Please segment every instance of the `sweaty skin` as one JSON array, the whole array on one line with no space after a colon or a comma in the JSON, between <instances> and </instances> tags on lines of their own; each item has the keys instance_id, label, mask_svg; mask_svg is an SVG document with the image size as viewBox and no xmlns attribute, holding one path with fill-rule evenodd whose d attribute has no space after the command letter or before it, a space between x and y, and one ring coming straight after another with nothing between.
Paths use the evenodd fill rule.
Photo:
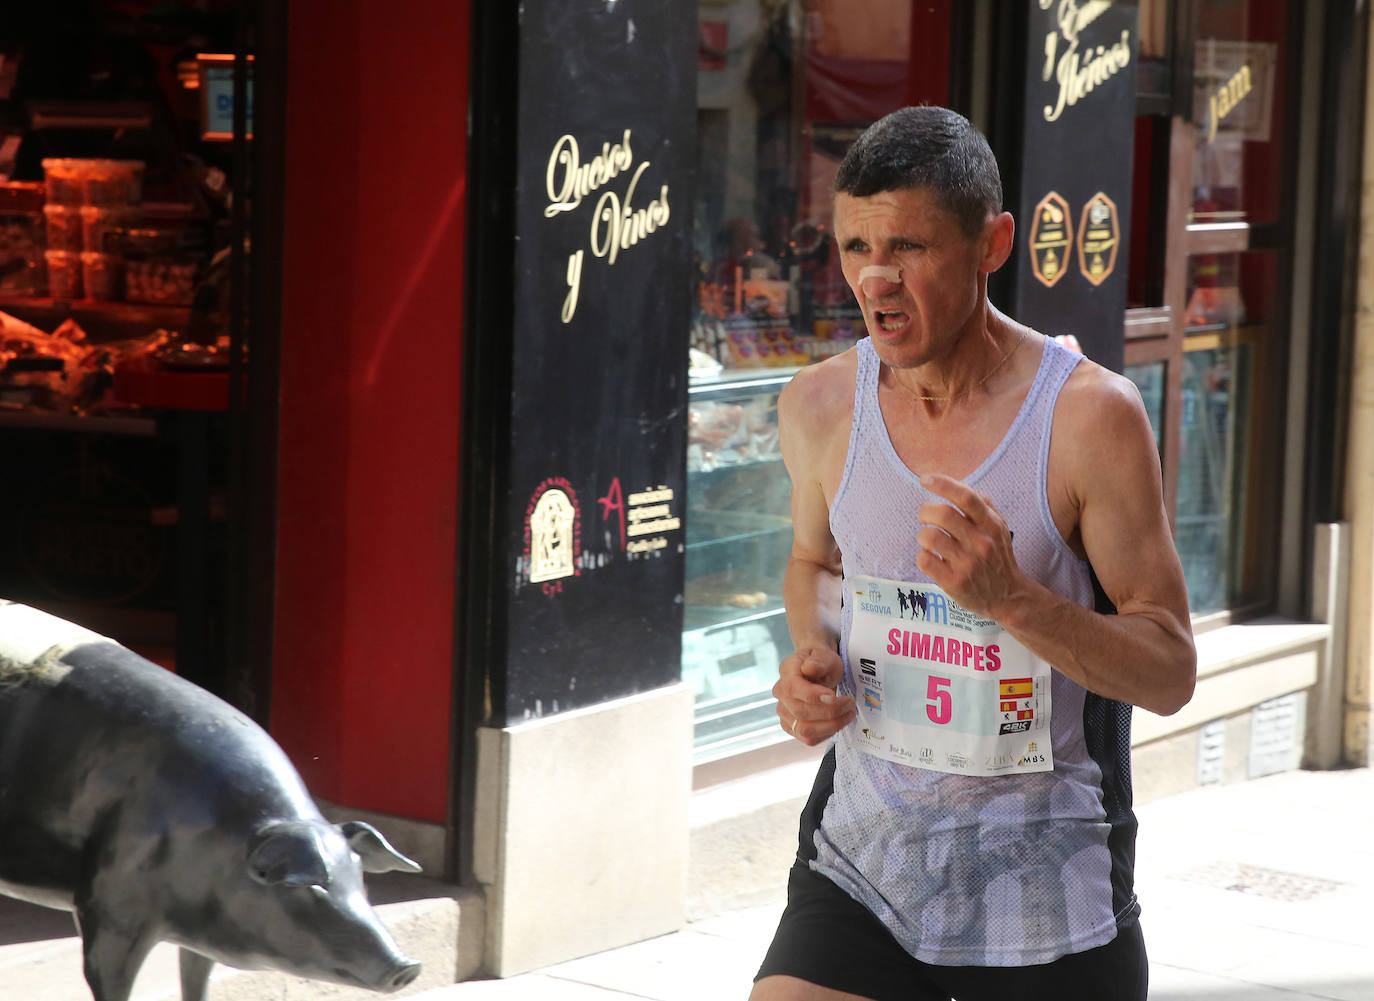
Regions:
<instances>
[{"instance_id":1,"label":"sweaty skin","mask_svg":"<svg viewBox=\"0 0 1374 1001\"><path fill-rule=\"evenodd\" d=\"M913 515L923 524L911 563L960 603L995 620L1028 648L1090 691L1167 715L1187 704L1195 683L1195 659L1184 580L1165 512L1157 448L1138 392L1130 381L1085 359L1069 377L1055 411L1047 477L1051 514L1062 536L1078 557L1088 559L1119 614L1108 617L1084 608L1023 575L1015 561L1007 527L991 502L962 483L1004 437L1038 370L1045 337L999 312L986 300L987 275L1005 263L1013 244L1014 224L1007 213L989 217L980 233L972 237L923 189L910 189L864 197L835 196L835 229L845 278L856 296L882 367L879 405L898 455L944 503L925 503ZM852 418L856 355L853 349L800 371L779 398L780 442L791 480L794 541L784 580L784 599L795 652L783 660L774 693L782 728L807 745L823 743L856 717L853 699L835 695L844 668L837 652L840 555L829 529L829 511L843 472Z\"/></svg>"}]
</instances>

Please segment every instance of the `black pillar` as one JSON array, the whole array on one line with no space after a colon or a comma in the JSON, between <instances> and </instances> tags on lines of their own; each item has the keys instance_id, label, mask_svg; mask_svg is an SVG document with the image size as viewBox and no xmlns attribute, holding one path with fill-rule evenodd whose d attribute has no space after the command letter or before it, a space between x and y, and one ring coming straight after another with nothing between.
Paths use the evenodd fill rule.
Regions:
<instances>
[{"instance_id":1,"label":"black pillar","mask_svg":"<svg viewBox=\"0 0 1374 1001\"><path fill-rule=\"evenodd\" d=\"M679 679L685 494L686 387L695 124L696 8L641 0L596 3L536 0L513 10L475 12L469 299L467 326L462 580L465 674L470 721L496 726L588 706L670 684Z\"/></svg>"},{"instance_id":2,"label":"black pillar","mask_svg":"<svg viewBox=\"0 0 1374 1001\"><path fill-rule=\"evenodd\" d=\"M1049 335L1074 334L1089 358L1120 372L1124 351L1123 320L1126 298L1136 97L1137 6L1119 2L1105 8L1024 0L1025 29L1018 64L1000 89L1004 97L1019 99L1019 128L1003 128L1014 143L998 150L1004 176L1010 175L1008 207L1016 217L1017 244L1009 278L1011 289L1006 306L1012 315Z\"/></svg>"}]
</instances>

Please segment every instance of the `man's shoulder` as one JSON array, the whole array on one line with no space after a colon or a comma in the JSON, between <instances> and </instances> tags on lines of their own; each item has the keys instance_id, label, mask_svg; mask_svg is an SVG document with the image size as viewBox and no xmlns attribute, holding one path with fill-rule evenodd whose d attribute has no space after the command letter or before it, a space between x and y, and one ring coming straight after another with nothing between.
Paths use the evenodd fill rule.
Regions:
<instances>
[{"instance_id":1,"label":"man's shoulder","mask_svg":"<svg viewBox=\"0 0 1374 1001\"><path fill-rule=\"evenodd\" d=\"M848 422L852 414L858 354L856 347L852 348L801 369L782 390L778 400L779 423L785 433L794 430L810 441L821 440L848 427Z\"/></svg>"},{"instance_id":2,"label":"man's shoulder","mask_svg":"<svg viewBox=\"0 0 1374 1001\"><path fill-rule=\"evenodd\" d=\"M856 345L841 353L807 366L798 371L783 390L783 397L790 402L805 400L808 406L833 405L837 402L842 402L847 406L852 402L858 363L858 350Z\"/></svg>"},{"instance_id":3,"label":"man's shoulder","mask_svg":"<svg viewBox=\"0 0 1374 1001\"><path fill-rule=\"evenodd\" d=\"M1060 393L1055 412L1055 440L1061 447L1052 451L1070 462L1070 467L1092 479L1135 462L1159 463L1153 430L1138 388L1130 379L1085 358L1076 365Z\"/></svg>"},{"instance_id":4,"label":"man's shoulder","mask_svg":"<svg viewBox=\"0 0 1374 1001\"><path fill-rule=\"evenodd\" d=\"M1084 357L1076 366L1066 381L1060 395L1059 412L1061 416L1097 421L1128 419L1144 415L1143 403L1137 386L1128 378Z\"/></svg>"}]
</instances>

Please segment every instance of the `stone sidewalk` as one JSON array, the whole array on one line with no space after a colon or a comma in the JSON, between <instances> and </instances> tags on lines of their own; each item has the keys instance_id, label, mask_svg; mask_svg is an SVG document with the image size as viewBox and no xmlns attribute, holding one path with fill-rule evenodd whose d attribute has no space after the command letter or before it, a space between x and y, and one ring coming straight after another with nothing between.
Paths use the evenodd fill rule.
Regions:
<instances>
[{"instance_id":1,"label":"stone sidewalk","mask_svg":"<svg viewBox=\"0 0 1374 1001\"><path fill-rule=\"evenodd\" d=\"M1354 769L1328 772L1291 771L1240 783L1199 788L1139 806L1137 884L1151 961L1152 1001L1374 1001L1374 782L1374 771ZM504 980L477 980L444 986L443 968L453 969L459 903L441 897L382 905L385 919L404 948L427 962L426 976L403 996L437 1001L743 1001L781 909L785 864L779 867L776 898L690 924L680 932ZM79 946L66 913L5 905L0 914L0 1001L90 1001L80 973ZM219 971L227 976L211 982L210 1001L313 1001L318 998L362 999L379 995L290 978ZM162 945L139 980L136 1001L175 1001L175 953ZM569 921L595 920L595 915L568 914Z\"/></svg>"},{"instance_id":2,"label":"stone sidewalk","mask_svg":"<svg viewBox=\"0 0 1374 1001\"><path fill-rule=\"evenodd\" d=\"M1327 772L1292 771L1242 783L1200 788L1139 806L1137 882L1151 964L1152 1001L1374 1001L1374 921L1369 902L1374 896L1374 774L1368 768ZM781 892L776 902L695 923L678 933L501 981L472 981L423 993L423 1001L722 1001L746 998L751 978L782 907Z\"/></svg>"}]
</instances>

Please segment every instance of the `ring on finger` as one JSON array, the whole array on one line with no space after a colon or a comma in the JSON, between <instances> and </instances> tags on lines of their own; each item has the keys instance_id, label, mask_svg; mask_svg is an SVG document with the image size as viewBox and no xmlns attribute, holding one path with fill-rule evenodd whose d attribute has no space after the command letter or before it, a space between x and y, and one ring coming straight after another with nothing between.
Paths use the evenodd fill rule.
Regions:
<instances>
[{"instance_id":1,"label":"ring on finger","mask_svg":"<svg viewBox=\"0 0 1374 1001\"><path fill-rule=\"evenodd\" d=\"M799 722L799 718L795 717L793 723L791 727L791 731L794 736L799 736L797 729Z\"/></svg>"}]
</instances>

